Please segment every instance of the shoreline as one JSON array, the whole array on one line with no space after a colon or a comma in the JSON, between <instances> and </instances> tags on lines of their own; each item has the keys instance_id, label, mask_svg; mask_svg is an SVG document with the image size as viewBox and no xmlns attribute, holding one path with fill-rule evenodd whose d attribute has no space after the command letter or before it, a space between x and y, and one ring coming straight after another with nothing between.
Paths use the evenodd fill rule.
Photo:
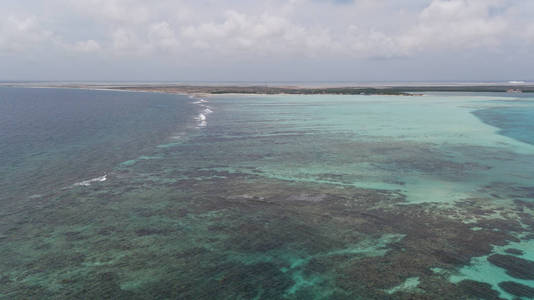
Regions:
<instances>
[{"instance_id":1,"label":"shoreline","mask_svg":"<svg viewBox=\"0 0 534 300\"><path fill-rule=\"evenodd\" d=\"M215 95L229 95L233 96L242 95L255 95L259 96L278 95L356 95L409 96L423 96L428 92L479 92L498 93L518 95L524 93L534 93L534 85L441 85L395 86L347 86L343 87L337 86L312 87L280 85L276 86L254 85L247 86L233 85L188 85L136 84L126 85L104 84L39 84L17 83L11 83L7 84L0 84L0 87L50 88L80 89L110 91L139 92L147 92L171 94L176 94L196 97L209 97Z\"/></svg>"}]
</instances>

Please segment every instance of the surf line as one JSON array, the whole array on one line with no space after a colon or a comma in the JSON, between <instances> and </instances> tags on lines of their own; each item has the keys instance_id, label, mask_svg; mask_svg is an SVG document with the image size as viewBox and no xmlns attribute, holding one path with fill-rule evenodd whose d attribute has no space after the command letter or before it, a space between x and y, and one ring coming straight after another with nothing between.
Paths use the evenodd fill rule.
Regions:
<instances>
[{"instance_id":1,"label":"surf line","mask_svg":"<svg viewBox=\"0 0 534 300\"><path fill-rule=\"evenodd\" d=\"M194 118L197 122L197 128L202 128L207 126L207 116L212 113L213 113L213 111L210 106L207 105L208 101L205 99L201 98L198 100L193 102L193 104L195 104L201 107L202 109L200 113Z\"/></svg>"},{"instance_id":2,"label":"surf line","mask_svg":"<svg viewBox=\"0 0 534 300\"><path fill-rule=\"evenodd\" d=\"M103 182L107 180L107 174L103 174L105 175L98 177L83 181L79 182L74 184L74 186L89 186L93 183L98 182Z\"/></svg>"}]
</instances>

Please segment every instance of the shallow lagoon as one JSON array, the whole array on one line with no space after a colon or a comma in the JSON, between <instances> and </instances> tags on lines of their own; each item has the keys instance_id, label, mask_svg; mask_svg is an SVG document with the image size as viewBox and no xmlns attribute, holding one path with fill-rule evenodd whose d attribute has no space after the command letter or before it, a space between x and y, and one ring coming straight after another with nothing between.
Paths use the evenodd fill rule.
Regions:
<instances>
[{"instance_id":1,"label":"shallow lagoon","mask_svg":"<svg viewBox=\"0 0 534 300\"><path fill-rule=\"evenodd\" d=\"M7 299L35 297L92 298L191 298L266 299L443 298L513 298L512 293L528 293L528 288L519 291L500 288L499 283L512 281L534 289L534 281L516 276L529 276L529 270L510 271L489 262L487 257L499 254L532 261L534 191L534 146L530 143L534 119L523 116L534 111L534 101L526 96L519 99L501 94L432 94L420 97L382 96L215 96L205 102L183 96L92 91L40 90L0 90L0 99L16 97L39 97L85 102L100 99L97 107L83 108L90 112L106 111L109 124L94 129L103 120L87 121L81 133L73 133L86 151L70 152L62 149L59 161L76 153L78 159L60 167L72 177L70 184L54 164L41 166L54 170L45 183L2 181L2 220L0 224L1 260L0 296ZM10 172L34 174L31 157L50 157L54 149L40 146L40 151L29 151ZM106 180L74 185L106 174ZM119 114L130 101L134 103L131 113ZM35 190L21 192L17 185L35 186ZM99 142L103 140L114 140L114 150ZM524 251L508 253L509 248Z\"/></svg>"}]
</instances>

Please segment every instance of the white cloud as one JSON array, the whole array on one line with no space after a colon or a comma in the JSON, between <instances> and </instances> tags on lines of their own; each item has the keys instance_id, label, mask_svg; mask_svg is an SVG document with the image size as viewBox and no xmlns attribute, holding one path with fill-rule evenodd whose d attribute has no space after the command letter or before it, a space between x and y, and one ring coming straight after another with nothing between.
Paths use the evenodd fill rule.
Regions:
<instances>
[{"instance_id":1,"label":"white cloud","mask_svg":"<svg viewBox=\"0 0 534 300\"><path fill-rule=\"evenodd\" d=\"M136 0L91 0L73 1L65 0L66 4L72 7L80 14L85 15L100 21L109 22L117 22L129 24L141 24L149 20L151 16L151 13L149 9L151 2L146 2L148 5L143 4L143 2Z\"/></svg>"},{"instance_id":2,"label":"white cloud","mask_svg":"<svg viewBox=\"0 0 534 300\"><path fill-rule=\"evenodd\" d=\"M81 53L95 53L101 51L102 49L100 45L97 41L93 40L87 40L85 41L79 41L73 44L66 44L64 45L67 50L72 50L70 51Z\"/></svg>"},{"instance_id":3,"label":"white cloud","mask_svg":"<svg viewBox=\"0 0 534 300\"><path fill-rule=\"evenodd\" d=\"M305 51L317 44L320 40L313 40L317 37L304 27L292 23L288 20L281 17L264 14L257 16L251 16L235 11L226 11L225 18L221 23L209 22L197 25L191 25L183 27L181 32L182 38L190 42L191 45L196 48L207 49L221 53L228 54L236 51L243 56L243 52L251 54L281 54L285 53L290 54L296 50Z\"/></svg>"},{"instance_id":4,"label":"white cloud","mask_svg":"<svg viewBox=\"0 0 534 300\"><path fill-rule=\"evenodd\" d=\"M79 1L55 0L64 3L83 19L94 24L101 30L84 40L70 45L71 50L89 53L100 51L121 55L149 56L162 52L169 54L179 53L186 55L219 55L240 57L246 56L306 56L310 57L335 56L362 58L409 56L421 52L458 50L481 47L498 47L503 40L511 37L531 39L530 29L520 35L512 29L511 22L517 27L518 21L506 15L506 11L512 11L517 6L511 0L444 0L420 1L406 10L398 1L382 2L365 0L343 3L335 1L297 0L281 3L276 0L265 2L260 9L253 9L249 6L209 1L205 6L191 1L177 1L163 0L153 3L137 0L89 0ZM32 18L26 19L7 18L8 24L3 26L0 42L4 50L19 51L29 44L36 44L51 36L52 29L46 30L40 28ZM524 28L531 28L534 22L524 18ZM83 30L83 26L73 26L71 35L76 35L76 30ZM240 7L239 9L225 9L221 14L220 7ZM312 11L314 18L307 16ZM62 28L63 33L70 28ZM495 14L492 10L501 11Z\"/></svg>"},{"instance_id":5,"label":"white cloud","mask_svg":"<svg viewBox=\"0 0 534 300\"><path fill-rule=\"evenodd\" d=\"M530 24L530 25L526 27L522 33L523 38L528 42L534 44L534 24Z\"/></svg>"},{"instance_id":6,"label":"white cloud","mask_svg":"<svg viewBox=\"0 0 534 300\"><path fill-rule=\"evenodd\" d=\"M15 0L6 0L0 6L0 52L23 56L34 50L59 58L66 53L77 53L73 57L98 55L115 59L130 58L176 63L185 62L212 63L217 60L232 63L257 60L284 61L295 59L363 61L378 58L393 58L402 57L414 59L422 55L440 55L447 52L452 59L456 54L468 51L481 52L490 49L515 57L534 51L534 0L390 0L386 1L368 0L347 1L313 0L271 0L252 3L244 0L223 1L219 0L161 0L155 1L133 0L48 0L45 4L31 5Z\"/></svg>"},{"instance_id":7,"label":"white cloud","mask_svg":"<svg viewBox=\"0 0 534 300\"><path fill-rule=\"evenodd\" d=\"M400 51L398 41L393 37L381 32L370 29L362 28L354 25L350 25L345 35L347 44L345 48L350 51L349 56L364 57L368 57L372 58L379 57L395 57L400 55Z\"/></svg>"},{"instance_id":8,"label":"white cloud","mask_svg":"<svg viewBox=\"0 0 534 300\"><path fill-rule=\"evenodd\" d=\"M23 17L9 16L4 19L0 19L0 53L15 53L26 52L34 47L51 39L53 35L51 31L45 29L40 25L35 17Z\"/></svg>"},{"instance_id":9,"label":"white cloud","mask_svg":"<svg viewBox=\"0 0 534 300\"><path fill-rule=\"evenodd\" d=\"M313 56L317 55L340 56L362 58L410 56L420 52L443 51L468 49L480 47L498 47L503 40L515 34L509 31L509 22L503 14L491 15L491 9L502 9L503 1L461 0L434 0L421 10L405 17L415 20L410 26L407 21L400 27L390 31L380 30L372 23L365 24L357 17L345 20L334 20L334 24L348 22L345 26L331 26L331 24L296 24L290 16L280 16L268 14L250 15L236 11L226 12L224 21L217 23L211 21L193 25L187 25L182 28L182 35L194 48L211 49L220 52L239 52L240 57L244 52L255 55L268 54ZM383 9L385 5L364 1L355 6L370 13L375 9ZM293 13L298 10L295 6L310 5L308 1L295 1L291 3ZM321 3L322 8L326 3Z\"/></svg>"},{"instance_id":10,"label":"white cloud","mask_svg":"<svg viewBox=\"0 0 534 300\"><path fill-rule=\"evenodd\" d=\"M404 51L409 52L415 50L419 51L432 50L444 50L491 46L497 46L505 33L508 26L506 20L499 16L492 16L488 13L496 1L458 0L434 0L431 4L420 13L418 17L418 23L416 27L409 30L399 38L399 45Z\"/></svg>"},{"instance_id":11,"label":"white cloud","mask_svg":"<svg viewBox=\"0 0 534 300\"><path fill-rule=\"evenodd\" d=\"M165 22L153 23L155 24L150 25L148 33L148 40L151 46L158 50L169 51L173 51L177 50L180 44L173 29L172 28L169 23Z\"/></svg>"},{"instance_id":12,"label":"white cloud","mask_svg":"<svg viewBox=\"0 0 534 300\"><path fill-rule=\"evenodd\" d=\"M110 51L114 54L119 56L124 55L134 55L136 56L149 54L150 50L150 45L146 42L142 40L136 32L127 28L119 28L111 33L112 42Z\"/></svg>"}]
</instances>

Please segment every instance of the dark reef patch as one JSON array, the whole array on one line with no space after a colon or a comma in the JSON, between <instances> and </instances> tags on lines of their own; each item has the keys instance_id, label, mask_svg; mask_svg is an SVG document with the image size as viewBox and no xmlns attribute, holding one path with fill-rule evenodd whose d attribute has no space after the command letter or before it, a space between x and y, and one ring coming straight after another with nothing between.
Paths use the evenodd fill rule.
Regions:
<instances>
[{"instance_id":1,"label":"dark reef patch","mask_svg":"<svg viewBox=\"0 0 534 300\"><path fill-rule=\"evenodd\" d=\"M522 255L525 253L522 250L513 248L507 248L505 251L506 253L514 255Z\"/></svg>"},{"instance_id":2,"label":"dark reef patch","mask_svg":"<svg viewBox=\"0 0 534 300\"><path fill-rule=\"evenodd\" d=\"M534 288L518 283L510 281L506 281L508 282L503 282L499 283L499 287L500 287L507 292L515 296L521 297L534 298Z\"/></svg>"},{"instance_id":3,"label":"dark reef patch","mask_svg":"<svg viewBox=\"0 0 534 300\"><path fill-rule=\"evenodd\" d=\"M65 288L61 295L62 298L71 299L117 299L122 300L137 299L141 299L139 296L131 292L122 290L118 282L119 278L114 272L105 272L87 276L88 277L80 278L76 281L80 282L79 288L73 290L66 288L74 281L66 280L63 281Z\"/></svg>"},{"instance_id":4,"label":"dark reef patch","mask_svg":"<svg viewBox=\"0 0 534 300\"><path fill-rule=\"evenodd\" d=\"M534 280L534 262L532 261L517 257L508 255L496 254L489 256L487 260L493 264L506 270L506 273L511 276L519 279Z\"/></svg>"},{"instance_id":5,"label":"dark reef patch","mask_svg":"<svg viewBox=\"0 0 534 300\"><path fill-rule=\"evenodd\" d=\"M135 231L135 232L137 236L160 235L164 235L173 232L172 230L168 229L149 228L142 228Z\"/></svg>"},{"instance_id":6,"label":"dark reef patch","mask_svg":"<svg viewBox=\"0 0 534 300\"><path fill-rule=\"evenodd\" d=\"M487 300L500 299L499 294L496 290L492 289L491 285L484 283L472 280L464 280L456 284L460 289L468 295L477 299L485 299Z\"/></svg>"},{"instance_id":7,"label":"dark reef patch","mask_svg":"<svg viewBox=\"0 0 534 300\"><path fill-rule=\"evenodd\" d=\"M68 241L79 241L83 240L87 238L87 236L85 236L80 232L75 232L69 231L71 232L67 232L63 235L65 235L65 239Z\"/></svg>"}]
</instances>

